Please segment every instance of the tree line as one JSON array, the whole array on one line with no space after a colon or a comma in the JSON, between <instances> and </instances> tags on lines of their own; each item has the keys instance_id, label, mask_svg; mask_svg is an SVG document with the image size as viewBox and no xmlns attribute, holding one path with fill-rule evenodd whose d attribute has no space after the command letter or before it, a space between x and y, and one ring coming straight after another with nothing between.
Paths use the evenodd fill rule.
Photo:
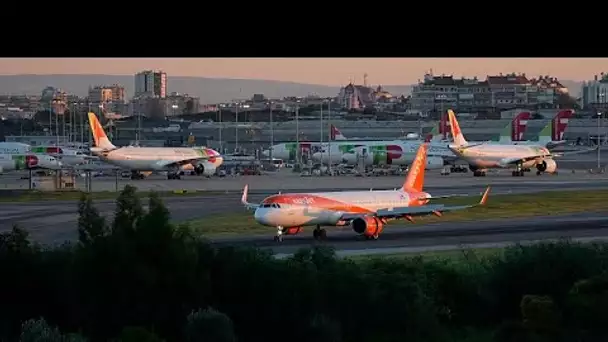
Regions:
<instances>
[{"instance_id":1,"label":"tree line","mask_svg":"<svg viewBox=\"0 0 608 342\"><path fill-rule=\"evenodd\" d=\"M568 241L509 247L501 255L482 257L466 249L460 259L414 257L355 260L337 258L331 248L321 246L301 250L288 259L275 259L270 251L251 248L217 247L192 233L188 226L171 224L169 212L157 195L150 195L148 209L144 209L134 187L127 186L118 196L113 221L106 220L95 207L90 197L84 194L79 203L78 241L50 248L32 242L25 230L16 227L0 236L0 341L203 341L207 342L260 341L335 342L450 341L605 341L608 337L608 244L579 244Z\"/></svg>"}]
</instances>

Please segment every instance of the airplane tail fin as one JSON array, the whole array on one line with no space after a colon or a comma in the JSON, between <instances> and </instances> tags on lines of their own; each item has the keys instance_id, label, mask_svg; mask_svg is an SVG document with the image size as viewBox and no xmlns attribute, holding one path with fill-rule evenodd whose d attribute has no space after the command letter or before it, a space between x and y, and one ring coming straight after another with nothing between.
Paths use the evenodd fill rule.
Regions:
<instances>
[{"instance_id":1,"label":"airplane tail fin","mask_svg":"<svg viewBox=\"0 0 608 342\"><path fill-rule=\"evenodd\" d=\"M440 127L436 126L425 136L425 142L438 141L442 140L441 139L441 135L439 133L439 128Z\"/></svg>"},{"instance_id":2,"label":"airplane tail fin","mask_svg":"<svg viewBox=\"0 0 608 342\"><path fill-rule=\"evenodd\" d=\"M559 111L552 121L552 128L551 141L561 141L569 123L569 119L574 116L575 112L569 109L567 110L563 110Z\"/></svg>"},{"instance_id":3,"label":"airplane tail fin","mask_svg":"<svg viewBox=\"0 0 608 342\"><path fill-rule=\"evenodd\" d=\"M452 109L448 110L448 116L450 129L453 139L455 145L458 146L462 146L467 145L467 142L462 133L455 115Z\"/></svg>"},{"instance_id":4,"label":"airplane tail fin","mask_svg":"<svg viewBox=\"0 0 608 342\"><path fill-rule=\"evenodd\" d=\"M531 112L522 112L515 116L512 122L511 137L511 141L522 141L527 127L528 122L531 118Z\"/></svg>"},{"instance_id":5,"label":"airplane tail fin","mask_svg":"<svg viewBox=\"0 0 608 342\"><path fill-rule=\"evenodd\" d=\"M411 165L410 169L408 173L405 181L402 187L402 190L417 191L422 191L424 184L425 175L425 171L427 160L428 143L424 143L420 145L414 160Z\"/></svg>"},{"instance_id":6,"label":"airplane tail fin","mask_svg":"<svg viewBox=\"0 0 608 342\"><path fill-rule=\"evenodd\" d=\"M106 134L95 113L89 112L88 116L90 128L95 142L95 146L107 150L116 148L116 146L111 143Z\"/></svg>"},{"instance_id":7,"label":"airplane tail fin","mask_svg":"<svg viewBox=\"0 0 608 342\"><path fill-rule=\"evenodd\" d=\"M337 141L343 140L347 140L347 139L332 123L330 126L331 136L331 140L334 141L339 140Z\"/></svg>"},{"instance_id":8,"label":"airplane tail fin","mask_svg":"<svg viewBox=\"0 0 608 342\"><path fill-rule=\"evenodd\" d=\"M512 136L512 123L510 123L504 127L500 134L499 139L498 141L502 143L509 143L513 141Z\"/></svg>"},{"instance_id":9,"label":"airplane tail fin","mask_svg":"<svg viewBox=\"0 0 608 342\"><path fill-rule=\"evenodd\" d=\"M552 122L549 122L540 132L538 138L538 142L544 144L546 144L552 141L552 126L553 126Z\"/></svg>"}]
</instances>

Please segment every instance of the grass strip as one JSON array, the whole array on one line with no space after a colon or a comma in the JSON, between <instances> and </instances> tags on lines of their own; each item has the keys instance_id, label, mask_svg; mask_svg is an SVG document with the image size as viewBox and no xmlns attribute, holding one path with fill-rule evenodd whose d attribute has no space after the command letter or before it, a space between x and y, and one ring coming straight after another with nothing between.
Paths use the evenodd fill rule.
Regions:
<instances>
[{"instance_id":1,"label":"grass strip","mask_svg":"<svg viewBox=\"0 0 608 342\"><path fill-rule=\"evenodd\" d=\"M608 211L608 190L588 190L586 191L552 191L529 194L490 195L488 201L485 206L475 207L471 209L445 213L442 217L428 216L415 218L415 224L421 224L437 222L464 221L472 221L554 215L585 212L597 212ZM243 210L234 213L209 216L197 220L186 221L192 229L203 235L268 234L274 234L274 230L269 227L264 227L253 220L253 213ZM476 204L479 200L480 196L451 198L434 201L433 204L458 205ZM388 224L404 224L404 220L395 220ZM235 207L240 205L236 202Z\"/></svg>"}]
</instances>

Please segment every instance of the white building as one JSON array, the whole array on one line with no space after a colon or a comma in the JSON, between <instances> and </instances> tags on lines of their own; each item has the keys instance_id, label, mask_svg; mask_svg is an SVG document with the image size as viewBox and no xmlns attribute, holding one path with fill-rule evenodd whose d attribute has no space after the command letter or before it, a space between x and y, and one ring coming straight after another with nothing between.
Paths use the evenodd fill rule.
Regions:
<instances>
[{"instance_id":1,"label":"white building","mask_svg":"<svg viewBox=\"0 0 608 342\"><path fill-rule=\"evenodd\" d=\"M605 110L608 105L608 74L602 73L599 75L595 75L593 80L587 82L583 82L581 90L581 104L583 108L588 109L601 109Z\"/></svg>"}]
</instances>

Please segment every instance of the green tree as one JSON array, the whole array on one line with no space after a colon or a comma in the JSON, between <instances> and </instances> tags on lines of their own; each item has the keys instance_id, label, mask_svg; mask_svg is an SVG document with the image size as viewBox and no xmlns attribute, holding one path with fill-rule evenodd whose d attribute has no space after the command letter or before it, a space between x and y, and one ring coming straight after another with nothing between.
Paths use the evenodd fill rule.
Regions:
<instances>
[{"instance_id":1,"label":"green tree","mask_svg":"<svg viewBox=\"0 0 608 342\"><path fill-rule=\"evenodd\" d=\"M210 342L234 342L236 339L232 320L227 315L212 308L206 308L208 309L194 311L188 315L185 331L185 337L188 342L197 342L201 341Z\"/></svg>"},{"instance_id":2,"label":"green tree","mask_svg":"<svg viewBox=\"0 0 608 342\"><path fill-rule=\"evenodd\" d=\"M60 331L57 327L50 326L43 317L39 319L31 319L26 321L22 324L19 342L85 342L88 340L79 334L72 334L62 335Z\"/></svg>"},{"instance_id":3,"label":"green tree","mask_svg":"<svg viewBox=\"0 0 608 342\"><path fill-rule=\"evenodd\" d=\"M567 303L567 310L568 320L573 329L581 333L597 340L606 340L608 337L608 332L606 328L608 324L608 316L607 312L608 304L608 273L605 272L601 274L578 282L572 287Z\"/></svg>"},{"instance_id":4,"label":"green tree","mask_svg":"<svg viewBox=\"0 0 608 342\"><path fill-rule=\"evenodd\" d=\"M554 336L560 331L561 314L552 299L547 296L525 295L520 303L523 326L532 332L541 335L549 335Z\"/></svg>"},{"instance_id":5,"label":"green tree","mask_svg":"<svg viewBox=\"0 0 608 342\"><path fill-rule=\"evenodd\" d=\"M63 342L63 337L58 328L49 326L47 322L42 318L38 319L33 319L25 321L22 325L20 338L19 341L22 342Z\"/></svg>"},{"instance_id":6,"label":"green tree","mask_svg":"<svg viewBox=\"0 0 608 342\"><path fill-rule=\"evenodd\" d=\"M79 216L78 221L78 234L80 243L84 245L88 245L93 243L99 239L106 236L107 230L105 219L99 213L96 207L94 207L90 194L82 193L78 207L78 212Z\"/></svg>"},{"instance_id":7,"label":"green tree","mask_svg":"<svg viewBox=\"0 0 608 342\"><path fill-rule=\"evenodd\" d=\"M112 227L112 234L123 236L128 239L132 237L135 233L138 220L143 217L144 211L140 199L136 193L137 188L130 185L126 185L119 195L116 201L116 206L115 215Z\"/></svg>"},{"instance_id":8,"label":"green tree","mask_svg":"<svg viewBox=\"0 0 608 342\"><path fill-rule=\"evenodd\" d=\"M15 224L10 232L0 233L0 252L26 253L31 252L33 247L31 242L29 240L29 232L21 228Z\"/></svg>"},{"instance_id":9,"label":"green tree","mask_svg":"<svg viewBox=\"0 0 608 342\"><path fill-rule=\"evenodd\" d=\"M308 336L307 341L312 342L338 342L342 341L342 340L339 322L332 319L325 315L317 314L312 319L309 327L308 328Z\"/></svg>"}]
</instances>

